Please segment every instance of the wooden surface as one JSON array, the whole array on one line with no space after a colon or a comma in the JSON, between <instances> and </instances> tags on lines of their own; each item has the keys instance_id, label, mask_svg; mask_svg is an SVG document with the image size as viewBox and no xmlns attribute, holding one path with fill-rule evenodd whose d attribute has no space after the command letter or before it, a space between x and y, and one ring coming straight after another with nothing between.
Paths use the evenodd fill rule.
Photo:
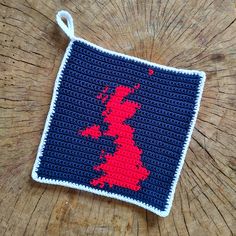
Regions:
<instances>
[{"instance_id":1,"label":"wooden surface","mask_svg":"<svg viewBox=\"0 0 236 236\"><path fill-rule=\"evenodd\" d=\"M20 0L16 1L0 0L0 84L0 187L0 235L142 235L219 235L226 236L235 234L236 198L235 190L236 122L236 17L234 0L192 0L188 1L138 0L95 1L89 0L55 1ZM50 186L32 181L31 172L51 98L54 81L68 40L55 23L55 13L61 9L68 9L74 17L76 34L103 47L171 66L204 70L207 74L207 78L200 111L187 156L177 189L171 213L167 218L161 218L136 206L92 194L61 187Z\"/></svg>"}]
</instances>

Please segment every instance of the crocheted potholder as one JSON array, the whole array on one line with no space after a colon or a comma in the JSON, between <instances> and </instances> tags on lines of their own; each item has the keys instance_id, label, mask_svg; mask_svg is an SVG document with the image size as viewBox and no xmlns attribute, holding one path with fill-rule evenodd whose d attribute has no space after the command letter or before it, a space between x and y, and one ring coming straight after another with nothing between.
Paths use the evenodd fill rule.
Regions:
<instances>
[{"instance_id":1,"label":"crocheted potholder","mask_svg":"<svg viewBox=\"0 0 236 236\"><path fill-rule=\"evenodd\" d=\"M171 67L164 66L102 48L83 39L74 36L73 19L67 11L60 11L57 15L57 22L70 39L56 79L52 100L31 177L38 182L65 186L98 194L138 205L161 216L168 216L171 207L176 186L184 161L198 112L205 79L205 73L200 71L176 69ZM66 20L66 24L62 21L62 17Z\"/></svg>"}]
</instances>

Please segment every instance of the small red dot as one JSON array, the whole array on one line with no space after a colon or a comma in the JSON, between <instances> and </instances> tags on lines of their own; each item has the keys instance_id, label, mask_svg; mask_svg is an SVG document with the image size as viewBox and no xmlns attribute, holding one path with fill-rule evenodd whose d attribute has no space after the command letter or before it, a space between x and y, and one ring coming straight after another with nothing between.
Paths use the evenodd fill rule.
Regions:
<instances>
[{"instance_id":1,"label":"small red dot","mask_svg":"<svg viewBox=\"0 0 236 236\"><path fill-rule=\"evenodd\" d=\"M148 73L150 76L154 74L154 70L149 68Z\"/></svg>"}]
</instances>

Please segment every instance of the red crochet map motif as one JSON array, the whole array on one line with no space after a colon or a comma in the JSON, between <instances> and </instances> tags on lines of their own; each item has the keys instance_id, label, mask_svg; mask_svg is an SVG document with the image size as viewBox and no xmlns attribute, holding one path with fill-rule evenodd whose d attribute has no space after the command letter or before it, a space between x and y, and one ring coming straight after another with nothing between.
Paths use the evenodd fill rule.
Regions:
<instances>
[{"instance_id":1,"label":"red crochet map motif","mask_svg":"<svg viewBox=\"0 0 236 236\"><path fill-rule=\"evenodd\" d=\"M140 86L138 83L133 89L125 86L120 86L116 87L115 92L110 95L106 94L109 88L105 87L103 91L96 98L100 99L106 108L102 113L104 120L108 125L107 130L101 132L100 126L95 124L78 132L83 136L90 137L96 139L102 136L109 136L115 138L114 142L116 145L116 149L114 153L106 153L104 149L101 152L100 158L106 161L97 166L94 166L94 170L99 171L103 171L103 175L98 178L91 180L90 184L98 187L103 188L105 183L108 183L110 188L115 185L137 191L141 189L140 182L148 177L150 172L143 166L141 160L142 150L135 143L133 135L135 131L134 128L125 123L126 120L132 118L136 112L136 110L141 108L141 105L138 103L124 98L130 94L135 92Z\"/></svg>"}]
</instances>

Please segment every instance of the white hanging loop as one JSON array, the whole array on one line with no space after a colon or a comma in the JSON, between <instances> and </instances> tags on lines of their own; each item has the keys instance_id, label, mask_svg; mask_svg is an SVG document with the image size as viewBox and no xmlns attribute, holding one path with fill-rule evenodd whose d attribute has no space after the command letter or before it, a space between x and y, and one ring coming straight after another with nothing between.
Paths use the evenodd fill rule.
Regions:
<instances>
[{"instance_id":1,"label":"white hanging loop","mask_svg":"<svg viewBox=\"0 0 236 236\"><path fill-rule=\"evenodd\" d=\"M57 13L56 18L58 24L65 33L70 39L74 38L74 26L73 19L69 12L62 10ZM65 19L66 20L66 24L64 23L62 19Z\"/></svg>"}]
</instances>

